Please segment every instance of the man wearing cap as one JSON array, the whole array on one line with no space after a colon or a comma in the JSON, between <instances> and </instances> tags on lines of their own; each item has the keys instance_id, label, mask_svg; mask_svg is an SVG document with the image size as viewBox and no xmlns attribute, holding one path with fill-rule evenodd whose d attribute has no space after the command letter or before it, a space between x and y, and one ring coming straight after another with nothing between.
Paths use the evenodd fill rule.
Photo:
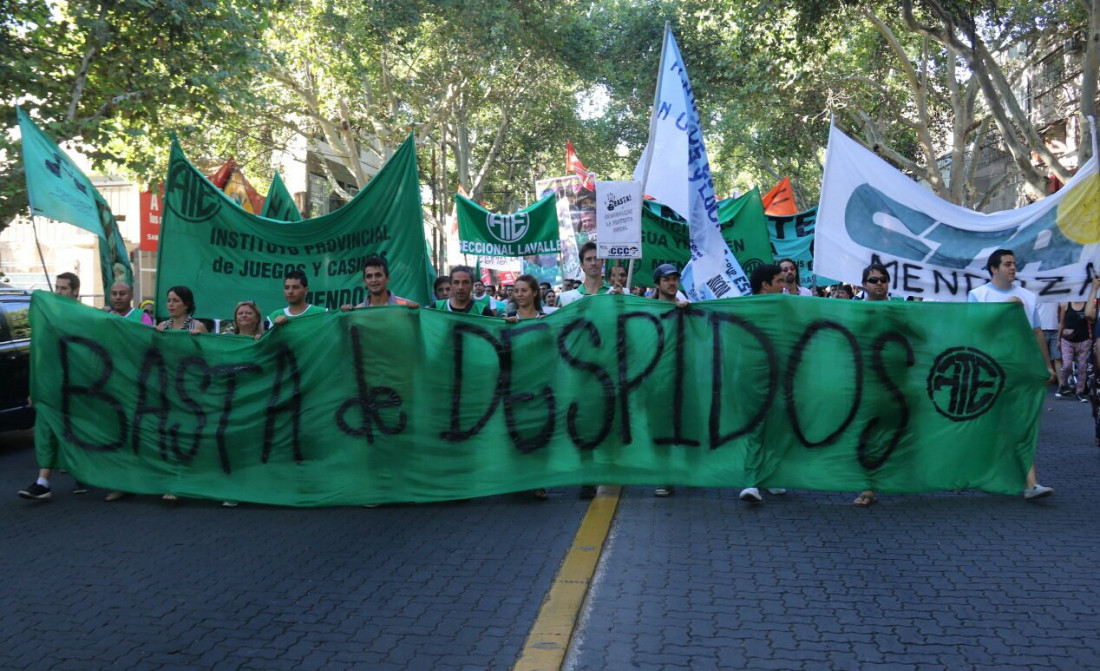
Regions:
<instances>
[{"instance_id":1,"label":"man wearing cap","mask_svg":"<svg viewBox=\"0 0 1100 671\"><path fill-rule=\"evenodd\" d=\"M685 308L689 303L685 300L680 300L679 284L681 273L673 264L663 264L654 269L653 278L655 289L655 298L659 301L675 304L679 308ZM676 492L673 485L663 485L655 488L654 493L655 497L667 497Z\"/></svg>"}]
</instances>

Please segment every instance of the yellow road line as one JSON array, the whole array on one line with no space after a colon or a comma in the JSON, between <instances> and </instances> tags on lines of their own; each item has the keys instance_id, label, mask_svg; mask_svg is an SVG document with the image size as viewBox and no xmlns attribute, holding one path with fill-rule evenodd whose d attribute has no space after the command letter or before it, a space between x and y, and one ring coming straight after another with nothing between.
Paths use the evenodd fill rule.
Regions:
<instances>
[{"instance_id":1,"label":"yellow road line","mask_svg":"<svg viewBox=\"0 0 1100 671\"><path fill-rule=\"evenodd\" d=\"M558 571L553 583L544 600L526 641L521 655L513 667L513 671L545 671L561 668L592 578L594 574L620 498L621 488L617 486L603 486L591 504Z\"/></svg>"}]
</instances>

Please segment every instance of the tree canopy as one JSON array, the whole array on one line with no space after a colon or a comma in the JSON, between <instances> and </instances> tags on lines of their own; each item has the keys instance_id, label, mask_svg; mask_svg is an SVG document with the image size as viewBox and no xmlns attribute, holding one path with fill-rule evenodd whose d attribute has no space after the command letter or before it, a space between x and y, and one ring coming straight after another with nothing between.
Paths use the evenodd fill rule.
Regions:
<instances>
[{"instance_id":1,"label":"tree canopy","mask_svg":"<svg viewBox=\"0 0 1100 671\"><path fill-rule=\"evenodd\" d=\"M664 22L671 21L695 87L719 194L769 186L790 175L803 207L816 203L830 118L886 159L954 202L982 208L1000 184L976 187L977 162L990 147L1008 156L1013 168L1003 181L1019 180L1038 195L1050 175L1065 181L1070 171L1050 145L1047 129L1015 93L1055 53L1079 63L1080 100L1067 102L1078 114L1095 114L1100 0L902 0L716 0L702 4L675 0L605 0L600 2L505 0L307 0L271 3L247 0L0 0L0 72L9 95L0 102L9 127L14 125L14 104L22 104L58 141L72 141L101 170L119 170L147 182L163 173L171 130L211 159L234 155L263 181L268 177L273 154L296 137L324 140L338 153L360 188L369 178L356 158L364 153L383 161L411 131L419 139L422 180L430 189L426 217L440 227L458 185L497 211L522 207L531 199L534 179L564 172L564 142L571 139L588 167L609 178L628 178L647 139ZM0 227L26 208L18 147L0 134ZM1081 123L1079 161L1089 152L1088 123Z\"/></svg>"}]
</instances>

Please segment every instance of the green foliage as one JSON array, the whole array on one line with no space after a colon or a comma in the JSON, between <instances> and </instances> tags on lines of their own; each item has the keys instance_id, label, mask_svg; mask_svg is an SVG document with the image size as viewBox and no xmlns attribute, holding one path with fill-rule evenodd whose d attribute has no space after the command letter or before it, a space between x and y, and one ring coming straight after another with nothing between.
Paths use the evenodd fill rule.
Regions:
<instances>
[{"instance_id":1,"label":"green foliage","mask_svg":"<svg viewBox=\"0 0 1100 671\"><path fill-rule=\"evenodd\" d=\"M210 120L248 107L255 98L251 89L257 70L268 13L283 5L255 0L105 0L98 1L9 0L0 7L0 76L9 95L0 102L0 115L9 127L15 125L14 104L22 104L49 135L59 142L70 141L101 169L114 168L146 180L154 179L166 164L168 131L175 128L186 134L202 132ZM0 155L7 156L0 168L0 226L27 206L18 146L5 134L0 134Z\"/></svg>"}]
</instances>

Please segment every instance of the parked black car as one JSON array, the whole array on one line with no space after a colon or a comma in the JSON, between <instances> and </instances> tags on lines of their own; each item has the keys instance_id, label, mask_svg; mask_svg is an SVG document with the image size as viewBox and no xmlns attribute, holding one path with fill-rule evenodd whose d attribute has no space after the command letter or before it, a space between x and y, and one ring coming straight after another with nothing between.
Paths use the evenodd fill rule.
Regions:
<instances>
[{"instance_id":1,"label":"parked black car","mask_svg":"<svg viewBox=\"0 0 1100 671\"><path fill-rule=\"evenodd\" d=\"M29 314L31 294L23 290L0 289L0 431L22 430L32 427L34 423L34 411L28 404L30 388L30 328Z\"/></svg>"}]
</instances>

